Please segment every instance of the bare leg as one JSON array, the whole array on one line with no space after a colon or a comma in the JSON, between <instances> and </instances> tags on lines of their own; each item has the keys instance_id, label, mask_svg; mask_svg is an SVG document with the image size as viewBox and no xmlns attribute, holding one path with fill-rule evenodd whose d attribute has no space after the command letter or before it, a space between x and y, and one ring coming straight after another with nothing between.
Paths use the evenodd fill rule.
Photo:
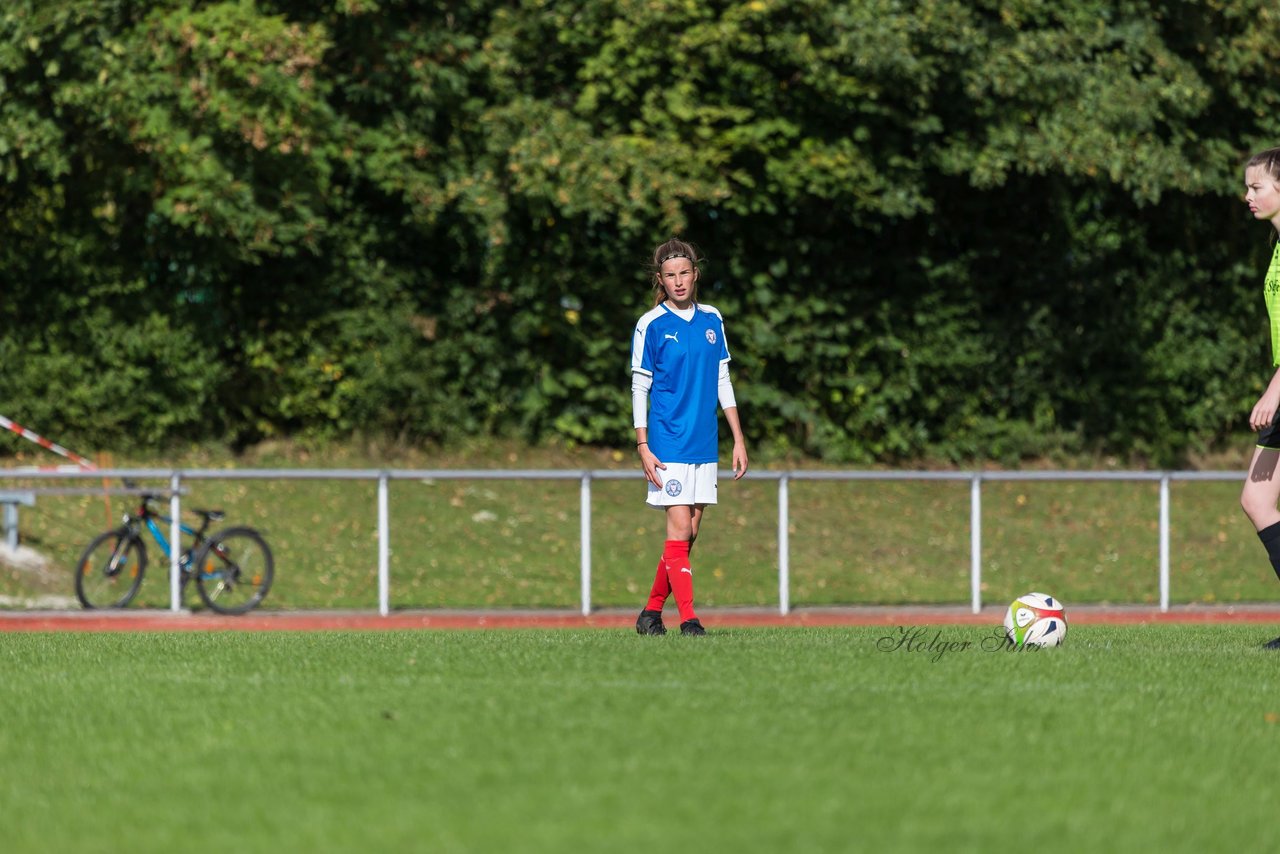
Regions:
<instances>
[{"instance_id":1,"label":"bare leg","mask_svg":"<svg viewBox=\"0 0 1280 854\"><path fill-rule=\"evenodd\" d=\"M692 532L689 540L690 552L692 549L695 541L696 541L704 509L706 505L694 505L692 509L691 520L691 528Z\"/></svg>"},{"instance_id":2,"label":"bare leg","mask_svg":"<svg viewBox=\"0 0 1280 854\"><path fill-rule=\"evenodd\" d=\"M675 505L666 507L667 531L667 540L689 541L696 535L696 528L693 521L696 510L700 522L701 511L690 505Z\"/></svg>"},{"instance_id":3,"label":"bare leg","mask_svg":"<svg viewBox=\"0 0 1280 854\"><path fill-rule=\"evenodd\" d=\"M1266 448L1257 448L1250 463L1246 482L1241 494L1241 506L1258 532L1280 521L1280 510L1277 506L1280 501L1280 480L1277 476L1277 468L1280 463L1280 450Z\"/></svg>"}]
</instances>

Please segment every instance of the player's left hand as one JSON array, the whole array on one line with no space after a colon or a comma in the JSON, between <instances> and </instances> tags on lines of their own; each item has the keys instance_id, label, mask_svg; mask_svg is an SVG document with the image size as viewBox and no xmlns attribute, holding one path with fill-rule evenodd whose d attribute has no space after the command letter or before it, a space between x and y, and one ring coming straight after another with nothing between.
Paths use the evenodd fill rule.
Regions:
<instances>
[{"instance_id":1,"label":"player's left hand","mask_svg":"<svg viewBox=\"0 0 1280 854\"><path fill-rule=\"evenodd\" d=\"M748 467L748 457L744 442L735 442L732 453L734 480L739 480L746 474Z\"/></svg>"}]
</instances>

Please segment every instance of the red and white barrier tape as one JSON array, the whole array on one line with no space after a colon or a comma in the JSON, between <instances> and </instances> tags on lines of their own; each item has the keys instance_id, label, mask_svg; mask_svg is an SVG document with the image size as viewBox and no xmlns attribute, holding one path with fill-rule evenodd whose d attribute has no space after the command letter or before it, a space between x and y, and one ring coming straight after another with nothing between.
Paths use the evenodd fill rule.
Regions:
<instances>
[{"instance_id":1,"label":"red and white barrier tape","mask_svg":"<svg viewBox=\"0 0 1280 854\"><path fill-rule=\"evenodd\" d=\"M5 417L0 415L0 428L7 429L40 446L75 462L80 468L90 470L96 469L95 465L87 459L35 433Z\"/></svg>"}]
</instances>

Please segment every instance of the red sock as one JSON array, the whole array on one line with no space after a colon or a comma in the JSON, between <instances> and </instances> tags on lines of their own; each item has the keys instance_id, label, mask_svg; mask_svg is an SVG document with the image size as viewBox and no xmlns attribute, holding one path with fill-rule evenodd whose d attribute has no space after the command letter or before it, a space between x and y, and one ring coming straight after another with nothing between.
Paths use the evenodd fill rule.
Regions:
<instances>
[{"instance_id":1,"label":"red sock","mask_svg":"<svg viewBox=\"0 0 1280 854\"><path fill-rule=\"evenodd\" d=\"M692 571L689 559L689 542L685 540L666 540L663 557L667 568L669 583L677 605L682 623L696 618L693 606L693 594Z\"/></svg>"},{"instance_id":2,"label":"red sock","mask_svg":"<svg viewBox=\"0 0 1280 854\"><path fill-rule=\"evenodd\" d=\"M671 591L671 586L669 582L665 559L659 558L656 573L646 609L661 612Z\"/></svg>"}]
</instances>

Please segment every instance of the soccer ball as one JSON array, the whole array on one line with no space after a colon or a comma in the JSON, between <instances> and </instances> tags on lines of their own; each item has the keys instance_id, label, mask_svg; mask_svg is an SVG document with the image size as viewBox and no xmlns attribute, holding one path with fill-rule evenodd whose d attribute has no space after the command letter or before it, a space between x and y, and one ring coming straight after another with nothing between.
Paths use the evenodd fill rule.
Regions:
<instances>
[{"instance_id":1,"label":"soccer ball","mask_svg":"<svg viewBox=\"0 0 1280 854\"><path fill-rule=\"evenodd\" d=\"M1010 604L1004 620L1005 634L1015 648L1036 647L1044 648L1058 646L1063 643L1067 629L1064 606L1061 601L1042 593L1029 593L1018 598Z\"/></svg>"}]
</instances>

